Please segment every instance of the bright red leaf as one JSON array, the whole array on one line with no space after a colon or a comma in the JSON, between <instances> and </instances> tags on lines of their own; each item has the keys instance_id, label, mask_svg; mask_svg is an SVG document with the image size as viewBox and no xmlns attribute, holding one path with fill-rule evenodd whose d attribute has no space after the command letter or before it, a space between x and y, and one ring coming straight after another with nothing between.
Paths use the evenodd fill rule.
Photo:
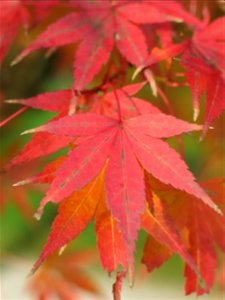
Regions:
<instances>
[{"instance_id":1,"label":"bright red leaf","mask_svg":"<svg viewBox=\"0 0 225 300\"><path fill-rule=\"evenodd\" d=\"M33 51L43 48L54 48L75 43L74 80L72 89L44 93L27 99L8 100L25 106L0 124L2 126L29 107L55 112L56 116L44 125L23 133L35 133L30 141L19 154L4 168L8 173L12 167L50 154L64 147L68 147L68 154L52 161L39 173L16 184L21 185L28 183L46 183L50 186L35 215L39 219L47 202L59 203L59 209L46 244L33 268L33 272L56 250L61 250L81 233L93 219L99 255L103 268L110 273L117 271L117 276L113 289L114 299L119 300L123 278L128 274L129 282L132 287L134 276L134 256L139 229L143 229L149 234L142 259L150 272L160 266L176 252L185 261L186 294L195 292L199 295L209 292L213 284L218 263L215 245L225 252L225 232L223 191L221 192L222 180L216 180L199 185L178 153L163 140L180 134L203 129L202 138L213 122L225 109L224 44L224 17L220 17L210 23L210 18L205 9L202 21L185 10L178 1L142 1L108 0L104 1L56 0L49 1L17 0L0 6L4 8L0 18L3 30L0 52L0 62L6 54L19 28L37 25L43 28L42 22L55 6L54 21L14 60L13 65ZM61 265L73 263L70 259L61 264L57 272L61 277L54 278L55 273L47 271L33 285L39 298L51 297L54 290L61 299L74 299L75 295L71 293L71 282L84 287L84 277L72 274L72 269L67 270ZM193 96L194 120L198 118L201 96L206 95L205 120L203 126L177 119L161 82L172 86L189 85ZM144 87L143 76L150 83L154 96L158 92L172 115L167 115L147 101L135 96ZM185 70L184 74L173 72L172 59L177 55L181 55L180 61ZM107 62L93 86L87 87ZM138 83L130 84L134 65L136 69L132 78L140 79ZM190 11L194 11L197 1L191 1ZM19 187L13 193L19 200L19 192ZM166 60L166 66L156 64L162 60ZM182 142L180 138L179 145L182 154ZM65 8L60 12L60 4ZM184 23L175 25L171 22Z\"/></svg>"},{"instance_id":2,"label":"bright red leaf","mask_svg":"<svg viewBox=\"0 0 225 300\"><path fill-rule=\"evenodd\" d=\"M194 33L192 41L193 45L194 51L204 57L209 64L213 64L217 69L223 72L225 71L225 54L224 50L225 46L225 18L224 16L217 19L213 22L197 29Z\"/></svg>"},{"instance_id":3,"label":"bright red leaf","mask_svg":"<svg viewBox=\"0 0 225 300\"><path fill-rule=\"evenodd\" d=\"M8 1L3 0L0 4L1 13L0 16L0 24L1 24L0 28L1 32L0 47L0 64L1 64L11 45L18 31L21 27L27 31L30 25L34 25L39 22L46 17L55 6L59 3L58 0L38 0L40 1L32 0L16 0Z\"/></svg>"},{"instance_id":4,"label":"bright red leaf","mask_svg":"<svg viewBox=\"0 0 225 300\"><path fill-rule=\"evenodd\" d=\"M40 48L57 47L76 42L80 43L76 52L74 67L74 88L77 90L83 90L108 60L115 44L123 56L131 63L138 67L144 64L148 54L147 46L144 34L136 24L157 23L162 23L170 21L181 21L185 20L189 23L199 24L198 20L189 14L177 3L170 1L170 8L160 5L158 1L144 2L114 2L108 1L91 3L78 1L70 1L78 11L72 12L51 25L26 49L14 60L13 64L17 63L28 54Z\"/></svg>"},{"instance_id":5,"label":"bright red leaf","mask_svg":"<svg viewBox=\"0 0 225 300\"><path fill-rule=\"evenodd\" d=\"M55 177L45 197L42 201L38 211L38 216L41 215L44 205L50 201L59 202L70 195L69 201L74 205L72 193L81 190L98 175L106 164L105 184L107 205L111 212L113 217L117 220L119 229L128 247L128 264L132 265L136 239L141 220L140 216L143 212L145 207L144 178L142 167L163 182L194 195L213 208L218 210L215 205L195 181L184 162L180 158L178 154L159 138L172 136L184 132L201 129L201 126L188 123L160 113L144 115L122 121L99 115L87 113L65 117L36 129L33 131L42 131L59 135L84 138L86 139L71 151L55 173ZM67 243L71 239L75 237L88 224L82 221L82 227L77 226L78 233L68 230L73 234L58 236L58 231L53 230L48 243L36 267L53 251ZM89 210L90 214L86 215L88 223L94 212L93 208L97 205L96 198L95 203ZM68 220L66 205L63 201L65 207L58 216L59 220L65 210L66 216L63 220ZM165 127L166 121L170 123L171 128ZM81 217L80 212L75 219ZM57 231L57 239L55 236Z\"/></svg>"},{"instance_id":6,"label":"bright red leaf","mask_svg":"<svg viewBox=\"0 0 225 300\"><path fill-rule=\"evenodd\" d=\"M200 97L204 92L206 95L205 121L203 132L203 136L205 134L214 119L221 115L221 114L225 108L225 78L223 73L212 67L208 65L202 60L198 58L192 57L189 53L184 55L184 62L182 63L185 67L187 71L186 72L187 81L189 84L193 97L194 115L194 119L198 118L199 112L200 101Z\"/></svg>"}]
</instances>

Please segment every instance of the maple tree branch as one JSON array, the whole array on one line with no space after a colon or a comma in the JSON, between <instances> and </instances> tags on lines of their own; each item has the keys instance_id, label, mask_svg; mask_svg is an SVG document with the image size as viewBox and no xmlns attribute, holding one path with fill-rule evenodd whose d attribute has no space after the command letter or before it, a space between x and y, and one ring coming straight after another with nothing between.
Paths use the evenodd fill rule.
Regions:
<instances>
[{"instance_id":1,"label":"maple tree branch","mask_svg":"<svg viewBox=\"0 0 225 300\"><path fill-rule=\"evenodd\" d=\"M11 115L3 121L0 123L0 127L2 127L10 121L22 113L29 108L27 107L29 106L26 106L22 108L17 111L13 114Z\"/></svg>"}]
</instances>

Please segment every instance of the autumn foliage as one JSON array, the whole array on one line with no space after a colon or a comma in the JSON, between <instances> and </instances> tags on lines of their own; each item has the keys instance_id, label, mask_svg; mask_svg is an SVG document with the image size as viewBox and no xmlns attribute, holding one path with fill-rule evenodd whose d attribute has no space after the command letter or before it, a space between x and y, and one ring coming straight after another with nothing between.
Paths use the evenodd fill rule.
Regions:
<instances>
[{"instance_id":1,"label":"autumn foliage","mask_svg":"<svg viewBox=\"0 0 225 300\"><path fill-rule=\"evenodd\" d=\"M140 228L147 232L148 238L144 247L142 261L150 272L159 267L176 252L184 262L185 289L186 295L195 292L199 295L210 292L215 280L218 267L217 247L225 252L224 178L209 178L203 182L197 182L184 159L181 135L197 131L196 139L207 139L208 132L214 125L215 120L221 115L225 107L225 16L212 17L206 3L198 16L192 8L198 9L198 1L162 1L124 1L120 0L92 1L47 1L19 0L1 2L2 10L0 18L2 35L0 53L0 61L4 59L20 28L27 31L44 24L36 36L12 62L13 66L35 51L46 49L49 53L69 44L75 44L73 66L73 84L70 89L50 91L25 99L11 99L6 102L20 104L26 108L31 107L38 110L54 112L56 117L39 127L27 130L21 134L33 134L20 153L9 161L4 168L7 173L19 164L21 168L29 162L51 154L67 146L67 153L53 160L40 172L28 178L23 178L13 185L20 186L30 183L49 184L49 189L41 201L35 216L39 220L47 203L52 202L58 204L58 212L53 222L48 239L32 271L36 271L47 258L73 240L94 220L96 242L102 267L109 273L117 272L116 281L113 288L114 298L119 300L123 277L128 277L130 286L134 284L136 243ZM193 120L182 120L174 111L167 93L167 87L178 88L188 86L192 96ZM179 146L177 151L167 143L167 139L175 136ZM154 103L154 97L161 99L166 111L161 111ZM151 100L141 97L143 89L151 93ZM200 114L204 114L204 124L197 123ZM204 95L205 105L204 113L201 106L201 100ZM180 95L180 109L185 110ZM68 275L68 270L62 267L62 272ZM50 15L58 16L51 20Z\"/></svg>"}]
</instances>

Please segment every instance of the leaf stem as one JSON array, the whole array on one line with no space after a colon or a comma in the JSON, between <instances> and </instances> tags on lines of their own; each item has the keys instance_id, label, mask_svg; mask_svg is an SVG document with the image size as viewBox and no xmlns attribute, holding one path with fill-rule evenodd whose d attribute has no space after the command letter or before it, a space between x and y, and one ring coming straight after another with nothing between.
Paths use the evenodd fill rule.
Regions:
<instances>
[{"instance_id":1,"label":"leaf stem","mask_svg":"<svg viewBox=\"0 0 225 300\"><path fill-rule=\"evenodd\" d=\"M138 115L141 115L141 113L136 104L130 95L122 88L121 89L122 91L129 100L133 106L136 111Z\"/></svg>"},{"instance_id":2,"label":"leaf stem","mask_svg":"<svg viewBox=\"0 0 225 300\"><path fill-rule=\"evenodd\" d=\"M171 115L174 115L174 112L170 103L168 100L168 99L163 91L157 86L157 90L159 94L162 99L168 110Z\"/></svg>"},{"instance_id":3,"label":"leaf stem","mask_svg":"<svg viewBox=\"0 0 225 300\"><path fill-rule=\"evenodd\" d=\"M2 127L14 118L22 113L29 108L27 107L29 106L26 106L22 108L17 111L13 114L11 115L6 119L0 123L0 127Z\"/></svg>"},{"instance_id":4,"label":"leaf stem","mask_svg":"<svg viewBox=\"0 0 225 300\"><path fill-rule=\"evenodd\" d=\"M113 85L111 85L113 90L113 92L115 96L117 104L118 110L119 123L120 122L122 122L122 118L121 109L119 98L116 90Z\"/></svg>"}]
</instances>

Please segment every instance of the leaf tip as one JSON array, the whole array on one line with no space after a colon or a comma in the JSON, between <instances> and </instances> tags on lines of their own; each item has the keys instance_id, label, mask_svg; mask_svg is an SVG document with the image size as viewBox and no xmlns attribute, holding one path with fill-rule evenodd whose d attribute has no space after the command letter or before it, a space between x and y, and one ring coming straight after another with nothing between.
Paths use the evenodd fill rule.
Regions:
<instances>
[{"instance_id":1,"label":"leaf tip","mask_svg":"<svg viewBox=\"0 0 225 300\"><path fill-rule=\"evenodd\" d=\"M58 254L60 257L62 255L65 250L67 246L67 244L65 245L59 249Z\"/></svg>"},{"instance_id":2,"label":"leaf tip","mask_svg":"<svg viewBox=\"0 0 225 300\"><path fill-rule=\"evenodd\" d=\"M16 65L17 64L23 59L23 55L18 55L10 64L11 67Z\"/></svg>"},{"instance_id":3,"label":"leaf tip","mask_svg":"<svg viewBox=\"0 0 225 300\"><path fill-rule=\"evenodd\" d=\"M216 212L220 215L223 216L224 216L224 215L220 208L216 205L212 208L216 211L214 212Z\"/></svg>"},{"instance_id":4,"label":"leaf tip","mask_svg":"<svg viewBox=\"0 0 225 300\"><path fill-rule=\"evenodd\" d=\"M134 269L133 264L132 264L128 266L128 278L129 286L131 289L134 285Z\"/></svg>"},{"instance_id":5,"label":"leaf tip","mask_svg":"<svg viewBox=\"0 0 225 300\"><path fill-rule=\"evenodd\" d=\"M31 130L26 130L19 134L22 135L33 133L39 130L36 129L29 129Z\"/></svg>"},{"instance_id":6,"label":"leaf tip","mask_svg":"<svg viewBox=\"0 0 225 300\"><path fill-rule=\"evenodd\" d=\"M34 178L30 178L20 181L17 182L12 185L14 186L22 186L27 184L32 183L33 179Z\"/></svg>"},{"instance_id":7,"label":"leaf tip","mask_svg":"<svg viewBox=\"0 0 225 300\"><path fill-rule=\"evenodd\" d=\"M154 97L157 97L157 85L152 73L150 69L146 69L144 72L144 74L147 80L148 81L152 91Z\"/></svg>"},{"instance_id":8,"label":"leaf tip","mask_svg":"<svg viewBox=\"0 0 225 300\"><path fill-rule=\"evenodd\" d=\"M197 108L194 108L193 120L196 121L199 115L199 108L195 107Z\"/></svg>"},{"instance_id":9,"label":"leaf tip","mask_svg":"<svg viewBox=\"0 0 225 300\"><path fill-rule=\"evenodd\" d=\"M15 187L22 186L23 185L23 181L20 181L15 183L11 186Z\"/></svg>"},{"instance_id":10,"label":"leaf tip","mask_svg":"<svg viewBox=\"0 0 225 300\"><path fill-rule=\"evenodd\" d=\"M144 66L142 65L138 67L134 72L132 76L132 80L133 82L138 75L144 68Z\"/></svg>"},{"instance_id":11,"label":"leaf tip","mask_svg":"<svg viewBox=\"0 0 225 300\"><path fill-rule=\"evenodd\" d=\"M19 103L19 100L13 99L10 99L6 100L3 102L11 104L15 104Z\"/></svg>"},{"instance_id":12,"label":"leaf tip","mask_svg":"<svg viewBox=\"0 0 225 300\"><path fill-rule=\"evenodd\" d=\"M33 276L35 272L34 268L32 268L29 272L26 277L28 279Z\"/></svg>"},{"instance_id":13,"label":"leaf tip","mask_svg":"<svg viewBox=\"0 0 225 300\"><path fill-rule=\"evenodd\" d=\"M40 220L43 213L43 208L41 207L35 212L34 217L38 222Z\"/></svg>"}]
</instances>

